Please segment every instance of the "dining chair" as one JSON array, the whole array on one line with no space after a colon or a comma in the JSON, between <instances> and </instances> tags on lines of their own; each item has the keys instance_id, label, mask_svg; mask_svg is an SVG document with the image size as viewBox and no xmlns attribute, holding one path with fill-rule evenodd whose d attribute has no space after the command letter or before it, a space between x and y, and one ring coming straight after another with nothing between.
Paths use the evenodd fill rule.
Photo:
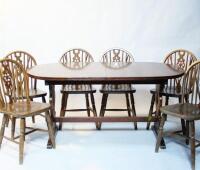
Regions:
<instances>
[{"instance_id":1,"label":"dining chair","mask_svg":"<svg viewBox=\"0 0 200 170\"><path fill-rule=\"evenodd\" d=\"M92 86L91 84L86 84L78 83L77 81L77 84L65 85L63 85L61 91L62 95L61 104L60 115L61 117L65 117L65 113L68 112L74 112L87 111L87 116L90 117L90 111L92 112L94 117L97 117L97 115L95 103L94 94L96 91ZM89 64L94 61L93 60L92 56L90 53L83 49L78 48L74 48L74 49L69 50L63 54L61 58L60 57L60 61L66 68L75 70L79 70L81 76L81 69L84 69ZM72 94L76 94L80 95L81 94L85 95L86 105L86 109L70 109L67 107L68 97L68 96ZM62 130L62 123L63 122L59 123L59 130ZM96 123L96 128L98 128L98 123ZM90 101L91 103L92 106L90 106Z\"/></svg>"},{"instance_id":2,"label":"dining chair","mask_svg":"<svg viewBox=\"0 0 200 170\"><path fill-rule=\"evenodd\" d=\"M45 112L45 116L48 129L49 136L52 142L54 149L55 147L55 141L54 130L52 125L52 121L49 112L51 108L50 104L44 103L34 102L30 100L29 95L29 85L28 76L25 69L16 61L9 59L2 59L0 62L0 113L3 113L3 117L1 126L0 135L0 148L2 143L3 137L15 143L19 144L19 163L22 164L23 162L24 143L25 139L25 135L31 133L25 131L26 126L25 121L26 118L31 116L41 114L39 113ZM14 138L14 139L4 136L4 134L6 123L9 117L15 118L16 119L20 119L20 135ZM15 140L19 138L19 141Z\"/></svg>"},{"instance_id":3,"label":"dining chair","mask_svg":"<svg viewBox=\"0 0 200 170\"><path fill-rule=\"evenodd\" d=\"M181 99L181 103L170 105L165 106L160 108L162 115L162 116L159 128L155 151L158 152L161 140L161 138L165 135L180 136L184 137L189 140L190 143L191 157L192 170L196 169L195 168L195 148L199 146L200 146L200 141L196 139L195 138L195 121L200 120L200 89L199 91L200 85L200 61L196 61L196 62L192 64L186 72L183 78L181 91L182 93ZM167 114L173 117L185 120L188 125L189 129L188 133L186 134L177 133L177 131L163 134L163 129ZM189 90L190 96L188 100L184 100L186 94L187 96Z\"/></svg>"},{"instance_id":4,"label":"dining chair","mask_svg":"<svg viewBox=\"0 0 200 170\"><path fill-rule=\"evenodd\" d=\"M37 63L34 57L30 54L24 51L14 51L10 53L4 58L6 58L11 59L16 61L20 63L26 71L31 68L38 64ZM36 98L41 98L43 103L46 103L46 101L45 97L47 94L48 93L37 88L37 79L31 78L29 76L29 96L31 101ZM14 138L15 130L15 123L16 121L14 117L11 120L11 137ZM34 124L35 122L35 118L33 115L32 120Z\"/></svg>"},{"instance_id":5,"label":"dining chair","mask_svg":"<svg viewBox=\"0 0 200 170\"><path fill-rule=\"evenodd\" d=\"M127 111L129 117L134 117L136 116L136 112L135 107L134 97L133 93L137 92L135 91L137 90L131 86L133 85L129 84L103 84L100 90L100 91L102 94L102 99L101 103L100 116L103 117L104 117L106 111ZM128 51L118 48L114 48L109 50L104 53L101 59L102 64L103 64L111 69L122 69L125 67L126 67L133 62L134 62L133 56ZM126 109L118 108L106 108L107 106L107 102L109 94L114 94L116 95L125 94L126 100ZM134 128L137 129L137 124L138 123L134 122ZM99 125L99 128L101 128L101 122Z\"/></svg>"},{"instance_id":6,"label":"dining chair","mask_svg":"<svg viewBox=\"0 0 200 170\"><path fill-rule=\"evenodd\" d=\"M165 57L164 62L166 64L175 66L179 69L186 71L192 63L196 61L197 59L193 53L189 51L183 49L179 49L171 52ZM181 101L182 91L180 90L181 88L182 77L174 79L169 79L168 82L160 93L160 95L165 97L165 105L168 105L169 101L169 98L178 98L179 104ZM149 117L151 117L154 113L153 111L154 105L156 101L156 89L151 89L150 92L152 95L150 107L149 112ZM182 123L183 132L184 134L186 130L185 123L182 119L181 121ZM146 129L149 129L150 125L150 122L147 122L147 126ZM185 95L185 100L188 100L188 96L190 94Z\"/></svg>"}]
</instances>

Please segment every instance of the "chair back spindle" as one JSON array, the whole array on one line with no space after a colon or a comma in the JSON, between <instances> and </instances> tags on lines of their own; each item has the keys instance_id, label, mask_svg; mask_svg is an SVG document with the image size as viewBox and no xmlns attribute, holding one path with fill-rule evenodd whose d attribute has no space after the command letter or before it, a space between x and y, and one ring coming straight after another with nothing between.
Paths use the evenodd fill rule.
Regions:
<instances>
[{"instance_id":1,"label":"chair back spindle","mask_svg":"<svg viewBox=\"0 0 200 170\"><path fill-rule=\"evenodd\" d=\"M90 53L83 49L77 48L76 49L72 49L64 53L60 59L60 62L65 66L72 69L81 69L90 63L94 61Z\"/></svg>"},{"instance_id":2,"label":"chair back spindle","mask_svg":"<svg viewBox=\"0 0 200 170\"><path fill-rule=\"evenodd\" d=\"M182 89L183 93L182 98L182 102L184 102L183 97L188 94L188 89L190 92L190 94L188 102L192 104L199 105L200 108L200 89L199 91L200 85L200 61L196 61L198 62L193 63L189 68L185 74L184 78L183 79L183 85Z\"/></svg>"},{"instance_id":3,"label":"chair back spindle","mask_svg":"<svg viewBox=\"0 0 200 170\"><path fill-rule=\"evenodd\" d=\"M4 60L0 60L0 105L3 106L6 104L11 104L17 101L19 102L24 101L30 102L29 95L28 81L28 77L26 72L22 66L22 65L15 61L10 59L2 59Z\"/></svg>"},{"instance_id":4,"label":"chair back spindle","mask_svg":"<svg viewBox=\"0 0 200 170\"><path fill-rule=\"evenodd\" d=\"M168 64L174 66L178 69L180 69L186 72L190 65L198 59L189 51L183 49L179 49L179 50L172 51L171 53L167 55L164 61L165 64ZM179 77L181 78L171 79L169 79L167 84L167 88L171 90L175 90L177 93L181 92L181 86L183 77Z\"/></svg>"},{"instance_id":5,"label":"chair back spindle","mask_svg":"<svg viewBox=\"0 0 200 170\"><path fill-rule=\"evenodd\" d=\"M26 52L22 51L15 51L13 52L12 52L5 57L6 58L8 58L16 61L21 64L22 64L23 67L25 71L26 71L36 65L37 65L36 61L33 56ZM37 89L37 79L36 79L29 77L29 85L31 89Z\"/></svg>"}]
</instances>

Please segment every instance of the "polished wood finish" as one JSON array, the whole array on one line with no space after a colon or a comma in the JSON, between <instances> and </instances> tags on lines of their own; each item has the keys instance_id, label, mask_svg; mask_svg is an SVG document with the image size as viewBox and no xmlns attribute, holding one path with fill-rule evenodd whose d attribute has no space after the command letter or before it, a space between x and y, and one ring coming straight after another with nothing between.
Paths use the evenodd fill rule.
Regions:
<instances>
[{"instance_id":1,"label":"polished wood finish","mask_svg":"<svg viewBox=\"0 0 200 170\"><path fill-rule=\"evenodd\" d=\"M16 61L21 64L26 71L31 68L38 64L37 63L34 57L30 54L24 51L14 51L10 53L4 58L6 58L11 59L15 61ZM37 88L37 79L29 77L29 96L32 101L35 98L41 97L42 101L42 102L46 103L46 101L45 97L47 94L46 92L41 90ZM11 138L15 139L14 138L15 128L15 123L16 119L14 117L11 121ZM35 122L35 118L33 115L32 120L34 124Z\"/></svg>"},{"instance_id":2,"label":"polished wood finish","mask_svg":"<svg viewBox=\"0 0 200 170\"><path fill-rule=\"evenodd\" d=\"M33 77L41 80L45 80L46 84L52 84L50 85L61 84L76 84L84 83L87 84L102 84L115 83L122 84L126 83L131 84L131 83L136 84L156 84L159 82L166 83L168 79L174 78L178 78L178 77L183 75L183 70L177 70L176 66L161 63L141 62L135 62L122 68L118 69L112 69L107 67L103 64L99 62L91 62L87 66L80 70L74 70L64 66L60 63L44 64L38 65L28 70L29 77Z\"/></svg>"},{"instance_id":3,"label":"polished wood finish","mask_svg":"<svg viewBox=\"0 0 200 170\"><path fill-rule=\"evenodd\" d=\"M8 120L8 116L15 119L18 118L20 119L20 137L19 142L15 141L13 137L9 140L16 142L15 143L19 143L19 162L21 165L23 162L24 143L25 137L25 129L26 125L25 122L25 118L45 112L47 121L47 125L49 129L49 136L51 140L53 148L54 146L55 148L55 143L54 130L52 126L52 121L50 118L49 111L51 108L50 104L44 103L32 102L29 97L29 87L28 76L23 66L16 61L9 59L0 60L0 113L4 113L0 134L0 145L1 145L3 137L4 137L5 125L6 121Z\"/></svg>"},{"instance_id":4,"label":"polished wood finish","mask_svg":"<svg viewBox=\"0 0 200 170\"><path fill-rule=\"evenodd\" d=\"M168 64L176 67L183 70L184 71L186 71L192 63L196 61L197 59L193 53L189 51L183 49L179 49L171 52L165 57L164 62L166 64ZM182 80L183 77L178 77L180 78L170 79L169 78L168 82L160 93L160 95L165 96L165 105L168 105L169 101L169 98L178 98L180 104L180 102L182 94L181 88ZM156 89L149 90L151 91L152 97L150 108L149 111L149 115L152 115L153 113L153 109L155 102L155 97ZM190 92L188 91L189 92L185 94L185 100L187 100L187 98ZM184 131L185 127L183 120L182 121L182 127ZM148 122L147 124L147 128L148 130L150 126L150 122Z\"/></svg>"},{"instance_id":5,"label":"polished wood finish","mask_svg":"<svg viewBox=\"0 0 200 170\"><path fill-rule=\"evenodd\" d=\"M134 118L136 115L135 106L134 102L134 98L133 93L137 92L136 91L132 86L131 84L105 84L101 87L100 91L103 95L102 96L101 108L100 112L100 116L102 117L104 116L106 111L125 111L127 112L129 117L133 116ZM103 64L107 67L113 69L120 69L129 65L134 61L133 56L128 52L122 49L116 48L108 50L104 53L101 59L102 63ZM118 95L120 94L124 94L126 98L126 109L115 108L110 109L106 108L107 103L109 94L114 94ZM134 128L137 129L137 124L138 123L134 122ZM132 100L130 100L129 94L132 98ZM101 124L100 122L100 127L98 128L101 128ZM131 102L131 106L130 108L130 104Z\"/></svg>"},{"instance_id":6,"label":"polished wood finish","mask_svg":"<svg viewBox=\"0 0 200 170\"><path fill-rule=\"evenodd\" d=\"M69 111L87 111L88 118L89 116L90 118L90 112L91 110L95 118L97 116L95 103L94 98L94 93L97 91L89 84L73 84L69 85L65 84L67 85L63 85L61 90L62 96L61 106L60 115L61 117L65 117L65 113ZM65 67L74 70L80 70L80 71L90 63L93 62L93 59L91 54L85 50L81 49L72 49L64 53L60 60L60 63ZM86 105L86 109L71 109L67 108L67 103L69 95L70 94L83 94L85 95ZM62 130L62 122L60 122L59 125L59 130ZM90 105L89 99L90 99L92 106L91 108ZM96 123L96 128L98 128L98 123Z\"/></svg>"},{"instance_id":7,"label":"polished wood finish","mask_svg":"<svg viewBox=\"0 0 200 170\"><path fill-rule=\"evenodd\" d=\"M120 69L112 69L99 62L92 62L82 69L80 75L80 70L73 70L66 67L59 63L48 64L40 65L34 67L28 71L29 76L33 77L38 79L45 80L45 84L49 86L50 101L52 108L52 116L54 120L54 125L57 120L60 122L62 118L62 122L71 122L75 121L82 122L86 120L86 119L91 122L102 122L99 120L105 121L103 120L107 119L111 122L115 122L119 120L114 117L100 117L100 120L94 117L77 117L76 120L65 117L56 117L55 106L55 85L70 84L78 84L82 83L89 84L127 84L157 84L157 91L156 95L157 101L157 112L156 116L148 117L142 117L138 116L134 117L122 117L119 121L126 120L129 122L133 122L138 120L143 121L153 121L156 119L155 126L154 130L156 131L158 126L159 110L161 103L161 97L159 97L159 92L162 91L162 87L167 83L168 79L175 78L182 76L185 73L181 70L178 70L173 66L161 63L137 62L135 62ZM48 143L49 148L50 147L51 143Z\"/></svg>"},{"instance_id":8,"label":"polished wood finish","mask_svg":"<svg viewBox=\"0 0 200 170\"><path fill-rule=\"evenodd\" d=\"M163 128L167 115L171 115L172 116L183 120L187 122L187 125L189 125L189 133L187 134L181 134L185 137L190 140L191 153L191 157L192 169L194 170L195 168L195 142L197 141L195 138L195 120L200 120L200 92L199 88L200 80L200 61L196 61L198 62L193 63L186 72L183 78L182 85L182 98L181 103L167 106L161 107L162 117L159 129L159 134L157 140L155 152L156 151L157 153L160 145L161 138L164 136L163 132ZM184 99L185 95L188 94L188 88L190 92L190 97L186 102ZM177 136L177 133L172 133L173 135L176 134ZM178 131L181 132L183 131Z\"/></svg>"}]
</instances>

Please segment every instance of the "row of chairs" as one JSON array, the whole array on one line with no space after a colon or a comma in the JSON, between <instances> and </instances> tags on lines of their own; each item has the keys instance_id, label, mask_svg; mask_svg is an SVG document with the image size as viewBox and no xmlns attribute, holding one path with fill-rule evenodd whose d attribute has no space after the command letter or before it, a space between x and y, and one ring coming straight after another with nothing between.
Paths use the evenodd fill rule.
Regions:
<instances>
[{"instance_id":1,"label":"row of chairs","mask_svg":"<svg viewBox=\"0 0 200 170\"><path fill-rule=\"evenodd\" d=\"M16 51L6 56L7 59L1 60L0 64L1 66L1 107L0 112L5 113L3 119L0 135L0 144L1 144L4 134L5 127L9 118L12 123L11 141L20 138L20 163L23 163L23 143L25 138L24 134L26 134L25 129L25 118L31 116L34 123L34 115L40 114L41 112L45 112L45 116L48 124L49 133L52 141L54 141L54 147L55 145L55 140L51 120L48 112L50 108L49 104L45 103L46 92L41 91L37 87L37 80L27 77L26 70L36 65L35 59L28 53L21 51ZM161 122L161 127L162 127L167 114L178 116L177 113L173 114L174 112L179 111L179 117L181 118L182 128L181 133L187 137L187 141L190 141L189 124L193 129L191 133L194 137L194 128L192 122L197 119L199 119L199 107L195 111L196 105L189 107L185 104L189 103L190 96L195 88L191 88L191 84L198 84L194 87L199 87L199 61L195 62L197 59L190 51L180 49L182 50L176 50L172 52L165 58L164 63L176 66L186 71L185 77L176 79L169 80L168 84L164 88L160 95L165 96L166 100L165 105L168 105L169 97L177 97L180 104L175 105L177 106L168 106L161 108L164 117ZM137 92L131 85L127 84L119 85L107 84L102 86L100 91L103 95L101 105L100 116L104 116L105 111L127 111L129 116L136 116L133 93ZM96 117L97 115L94 97L95 89L90 85L77 84L79 85L66 85L62 87L62 101L60 115L65 116L65 111L87 111L89 117L91 110ZM93 61L92 56L87 51L80 49L72 49L63 55L60 60L61 63L67 65L70 63L82 63L87 64ZM132 55L127 51L120 49L113 49L106 52L102 57L102 63L113 63L117 62L130 63L134 61ZM106 109L107 99L109 94L125 94L126 98L127 109ZM69 94L85 94L86 102L86 109L77 109L73 110L67 108L67 100ZM20 118L20 136L14 137L15 130L15 124L16 118ZM152 116L153 112L153 106L155 102L155 90L151 90L152 96L151 107L150 105L149 116ZM196 103L199 102L199 88L196 88L195 97ZM162 136L162 128L161 128L156 147L157 152L160 143L159 141ZM37 97L42 97L43 103L33 102L32 100ZM185 90L185 82L189 83L190 90ZM194 155L194 140L192 139L192 155ZM96 127L100 130L101 125L96 123ZM92 107L90 107L89 100L90 96ZM187 115L180 114L183 110ZM59 124L59 129L62 129L62 124ZM137 129L137 124L134 122L135 129ZM175 109L172 108L176 107L180 107L179 110ZM147 123L147 130L151 124ZM191 115L195 112L195 116ZM194 164L194 159L191 160ZM29 89L27 81L29 83ZM10 109L11 105L13 109Z\"/></svg>"}]
</instances>

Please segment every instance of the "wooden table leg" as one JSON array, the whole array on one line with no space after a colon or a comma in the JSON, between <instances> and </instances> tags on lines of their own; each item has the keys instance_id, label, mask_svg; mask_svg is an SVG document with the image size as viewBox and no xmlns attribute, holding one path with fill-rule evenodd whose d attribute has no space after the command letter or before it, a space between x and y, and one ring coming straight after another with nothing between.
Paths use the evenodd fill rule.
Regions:
<instances>
[{"instance_id":1,"label":"wooden table leg","mask_svg":"<svg viewBox=\"0 0 200 170\"><path fill-rule=\"evenodd\" d=\"M56 117L55 104L55 85L49 85L49 102L51 105L50 115L52 120L54 120L55 115ZM47 148L50 149L54 148L53 147L52 143L49 137L47 144ZM56 122L53 121L53 126L55 135L55 137L58 129L56 125Z\"/></svg>"},{"instance_id":2,"label":"wooden table leg","mask_svg":"<svg viewBox=\"0 0 200 170\"><path fill-rule=\"evenodd\" d=\"M157 117L160 117L161 115L160 108L162 105L162 96L160 96L160 93L163 89L165 84L157 84L156 87L156 97L155 95L156 103L156 112L155 112ZM157 138L159 127L159 123L161 122L154 122L154 124L151 128L153 131L156 137ZM161 149L165 149L166 147L164 139L162 137L160 147Z\"/></svg>"}]
</instances>

